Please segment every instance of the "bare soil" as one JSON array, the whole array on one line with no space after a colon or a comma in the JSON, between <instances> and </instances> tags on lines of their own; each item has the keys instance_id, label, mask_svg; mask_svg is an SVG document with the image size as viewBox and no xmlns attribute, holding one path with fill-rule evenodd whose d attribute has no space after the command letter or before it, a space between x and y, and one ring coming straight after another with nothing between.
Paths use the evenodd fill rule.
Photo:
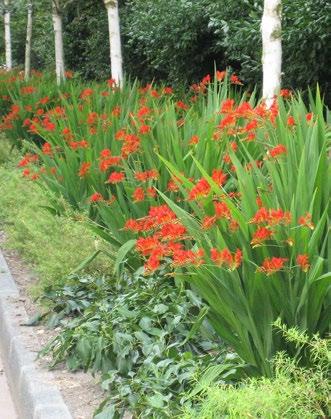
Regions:
<instances>
[{"instance_id":1,"label":"bare soil","mask_svg":"<svg viewBox=\"0 0 331 419\"><path fill-rule=\"evenodd\" d=\"M77 372L73 373L67 370L63 364L55 369L52 370L56 384L61 393L74 419L91 419L95 410L104 398L104 394L98 382L98 378L83 372ZM6 249L6 240L4 232L0 232L0 247L6 260L10 270L20 292L20 297L17 303L18 314L23 306L30 317L38 311L38 305L30 298L29 289L38 279L31 268L29 268L16 251ZM24 335L24 340L29 350L37 354L50 339L56 335L57 329L49 329L42 325L32 327L28 326L20 326ZM42 369L47 369L50 358L37 359L36 362Z\"/></svg>"}]
</instances>

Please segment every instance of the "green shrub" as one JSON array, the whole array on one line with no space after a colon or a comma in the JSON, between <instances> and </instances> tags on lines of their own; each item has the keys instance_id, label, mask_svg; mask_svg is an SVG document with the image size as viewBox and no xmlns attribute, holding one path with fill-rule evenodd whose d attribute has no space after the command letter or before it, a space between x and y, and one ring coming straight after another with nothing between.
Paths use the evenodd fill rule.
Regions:
<instances>
[{"instance_id":1,"label":"green shrub","mask_svg":"<svg viewBox=\"0 0 331 419\"><path fill-rule=\"evenodd\" d=\"M305 346L312 363L310 368L305 369L300 367L291 359L283 353L278 353L273 362L275 373L275 378L251 378L235 386L231 385L224 385L220 386L209 384L203 386L199 382L200 396L194 399L195 408L187 408L181 419L216 419L225 417L230 419L241 418L284 418L288 419L305 418L329 417L331 410L330 398L331 386L329 378L330 368L331 343L330 339L324 340L317 337L309 338L306 334L294 329L288 329L278 322L277 326L282 332L287 340L299 346Z\"/></svg>"}]
</instances>

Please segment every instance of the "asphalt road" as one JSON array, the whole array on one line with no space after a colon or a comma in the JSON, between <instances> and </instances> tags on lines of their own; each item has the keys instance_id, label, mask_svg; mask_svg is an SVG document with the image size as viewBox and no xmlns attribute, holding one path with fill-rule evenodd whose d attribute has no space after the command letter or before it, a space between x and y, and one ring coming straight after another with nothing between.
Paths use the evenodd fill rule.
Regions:
<instances>
[{"instance_id":1,"label":"asphalt road","mask_svg":"<svg viewBox=\"0 0 331 419\"><path fill-rule=\"evenodd\" d=\"M13 403L11 397L7 383L6 377L3 368L1 358L0 359L0 419L17 419L17 417Z\"/></svg>"}]
</instances>

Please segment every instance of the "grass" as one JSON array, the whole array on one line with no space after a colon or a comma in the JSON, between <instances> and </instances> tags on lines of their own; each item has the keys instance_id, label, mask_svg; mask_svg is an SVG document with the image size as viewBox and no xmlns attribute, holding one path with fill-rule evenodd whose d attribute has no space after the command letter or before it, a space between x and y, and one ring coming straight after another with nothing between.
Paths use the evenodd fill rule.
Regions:
<instances>
[{"instance_id":1,"label":"grass","mask_svg":"<svg viewBox=\"0 0 331 419\"><path fill-rule=\"evenodd\" d=\"M1 145L2 161L0 161L0 188L1 192L0 207L0 229L6 232L7 240L5 246L9 248L18 250L23 259L37 273L38 282L32 286L31 292L34 297L41 295L44 288L50 285L54 287L63 285L68 274L95 251L96 245L102 246L101 240L96 241L95 237L89 229L80 214L81 221L75 221L73 212L60 216L55 216L41 206L47 206L48 200L43 190L35 183L24 180L16 167L17 155L11 154L9 159L4 163L6 153L9 149L4 141ZM89 273L96 272L106 273L110 271L110 258L99 256L86 268Z\"/></svg>"}]
</instances>

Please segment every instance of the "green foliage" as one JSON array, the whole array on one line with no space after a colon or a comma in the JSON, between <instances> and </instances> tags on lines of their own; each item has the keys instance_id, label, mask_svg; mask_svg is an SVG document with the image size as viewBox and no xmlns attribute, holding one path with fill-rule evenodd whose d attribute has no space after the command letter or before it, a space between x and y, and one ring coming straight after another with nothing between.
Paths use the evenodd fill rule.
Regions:
<instances>
[{"instance_id":1,"label":"green foliage","mask_svg":"<svg viewBox=\"0 0 331 419\"><path fill-rule=\"evenodd\" d=\"M261 41L260 26L263 4L263 0L224 0L216 2L212 0L191 1L187 0L129 0L120 2L121 27L124 55L124 67L127 75L149 82L154 79L178 84L200 80L203 75L214 72L214 63L220 68L232 66L235 71L240 72L240 76L249 86L261 85ZM282 20L283 62L283 87L306 90L307 86L315 87L318 81L326 97L326 102L330 104L330 47L331 5L323 0L283 0ZM102 0L87 0L83 2L74 0L65 3L63 11L64 27L65 61L68 68L77 72L86 78L103 79L110 75L108 26L106 11ZM46 0L35 0L32 57L32 67L39 69L43 68L54 69L54 43L52 29L50 1ZM21 66L24 62L24 55L26 16L26 6L15 2L12 13L13 50L14 64ZM4 51L0 59L4 62ZM0 41L4 32L0 31Z\"/></svg>"},{"instance_id":2,"label":"green foliage","mask_svg":"<svg viewBox=\"0 0 331 419\"><path fill-rule=\"evenodd\" d=\"M204 0L200 1L174 0L167 1L159 0L131 0L126 4L123 16L123 24L124 46L127 70L131 74L147 81L153 78L164 80L173 83L185 82L199 79L209 72L213 72L215 60L219 66L224 66L223 48L215 48L216 38L209 26L209 17L206 13L206 6L209 2Z\"/></svg>"},{"instance_id":3,"label":"green foliage","mask_svg":"<svg viewBox=\"0 0 331 419\"><path fill-rule=\"evenodd\" d=\"M139 255L132 252L136 230L125 227L127 221L148 220L149 209L166 202L187 231L188 237L179 238L181 249L194 250L197 246L205 253L205 263L177 269L178 278L186 280L200 293L210 307L209 316L217 333L231 345L245 362L250 373L272 375L270 360L277 351L285 349L292 354L294 349L275 333L271 325L279 316L288 326L297 326L311 333L327 333L330 316L330 275L329 213L330 185L322 180L328 178L330 170L327 154L329 140L321 98L311 99L308 110L300 96L278 100L277 107L270 113L251 96L246 103L247 94L240 95L226 80L199 85L199 93L192 104L180 108L174 97L155 87L140 90L138 84L124 83L122 90L96 84L85 90L78 84L69 84L65 98L61 97L61 106L66 118L51 115L54 125L51 130L40 128L40 135L47 140L47 149L32 148L39 156L38 163L29 165L28 179L37 174L40 183L91 218L93 231L109 241L114 252L119 251L116 270L124 266L134 271L141 262ZM268 226L271 238L255 245L252 240L259 226L250 222L258 209L257 196L266 209L290 213L287 221ZM178 250L163 251L166 240L161 239L157 223L145 231L138 226L138 238L152 235L153 245L161 254L162 263L170 265ZM212 248L243 253L243 263L236 269L220 267L210 257ZM223 220L215 219L209 229L201 228L206 217L215 215L214 201L226 204L230 215ZM197 202L189 197L198 178L203 178L209 188L205 197ZM286 261L287 265L271 274L260 269L264 262L273 257ZM226 175L226 184L221 187L210 177L212 173L221 169ZM156 179L140 182L138 173L152 170L157 171ZM69 133L71 138L84 139L84 146L78 149L72 146L63 133ZM316 227L300 225L298 220L308 213ZM115 156L115 170L113 162L103 170L101 165L104 156ZM109 175L119 170L123 173L120 182L111 183ZM308 268L304 270L296 262L298 255L308 258ZM255 127L252 141L246 136L248 122ZM135 200L134 191L138 188L143 189L143 199ZM231 117L236 130L221 127ZM160 192L149 197L146 183ZM176 189L168 188L169 181L176 179ZM81 166L88 164L87 173L79 174ZM191 144L192 135L198 135L198 144ZM283 148L279 157L269 154ZM237 227L232 232L229 217ZM141 126L149 128L147 132L140 133ZM127 147L132 147L132 139L135 147L126 154ZM97 191L96 202L90 200ZM219 112L227 105L232 109ZM151 255L149 249L142 257ZM183 98L189 104L189 95Z\"/></svg>"},{"instance_id":4,"label":"green foliage","mask_svg":"<svg viewBox=\"0 0 331 419\"><path fill-rule=\"evenodd\" d=\"M282 5L282 16L283 76L282 83L284 87L306 90L307 86L315 86L318 81L327 96L327 102L330 103L329 87L330 75L330 52L331 38L329 28L331 24L331 4L322 0L283 0ZM262 42L260 31L260 24L263 11L263 0L242 0L235 2L226 0L221 2L211 2L208 8L210 15L210 25L219 36L217 46L226 50L226 60L233 65L240 68L240 76L247 83L252 85L261 84L261 74L262 70L261 57Z\"/></svg>"},{"instance_id":5,"label":"green foliage","mask_svg":"<svg viewBox=\"0 0 331 419\"><path fill-rule=\"evenodd\" d=\"M51 290L44 297L53 303L52 312L59 313L50 317L49 323L55 326L64 314L77 315L72 319L66 319L61 322L64 328L56 338L42 351L42 355L52 353L54 365L65 360L68 367L73 370L80 368L102 373L102 387L109 392L109 396L99 408L99 412L110 417L122 417L126 408L143 418L161 418L172 417L181 405L181 393L189 388L189 383L193 376L211 361L219 362L222 356L213 354L219 353L221 345L204 321L206 312L200 300L189 290L176 287L173 280L162 273L156 278L146 278L137 273L131 278L127 278L119 283L112 280L92 277L72 277L63 289ZM205 327L199 330L203 321Z\"/></svg>"},{"instance_id":6,"label":"green foliage","mask_svg":"<svg viewBox=\"0 0 331 419\"><path fill-rule=\"evenodd\" d=\"M215 61L218 68L224 68L231 65L240 75L243 80L252 86L261 84L261 65L262 45L260 27L263 10L263 0L240 0L235 2L230 0L215 1L209 0L190 1L184 0L157 1L153 0L130 0L125 8L126 13L123 17L123 32L125 43L128 71L145 79L153 77L174 81L198 80L205 73L212 72ZM309 0L283 0L282 26L284 87L306 89L308 85L314 86L319 82L329 104L330 56L330 40L331 11L329 2Z\"/></svg>"},{"instance_id":7,"label":"green foliage","mask_svg":"<svg viewBox=\"0 0 331 419\"><path fill-rule=\"evenodd\" d=\"M76 216L69 212L61 217L56 217L48 211L49 201L44 192L37 185L24 180L12 163L7 163L0 167L0 186L1 190L0 211L0 219L1 227L7 234L6 246L18 250L26 261L30 264L38 275L38 282L34 285L33 294L37 296L41 294L44 288L52 284L64 284L66 275L74 269L84 259L92 253L95 248L95 237L86 227L83 216L78 216L81 222L73 220ZM88 272L101 271L107 271L111 269L108 258L99 257L88 268ZM3 144L4 140L2 139L0 149L4 150ZM100 246L102 249L102 241L98 240Z\"/></svg>"},{"instance_id":8,"label":"green foliage","mask_svg":"<svg viewBox=\"0 0 331 419\"><path fill-rule=\"evenodd\" d=\"M213 201L225 191L214 182L205 168L196 158L193 163L199 168L202 177L208 181L211 191L207 197L199 200L199 211L196 210L196 202L192 202L190 210L186 211L162 193L164 199L193 237L195 246L204 250L205 255L211 254L211 248L236 250L241 249L243 253L243 263L239 270L213 264L209 256L206 263L190 267L186 270L178 269L178 277L188 281L209 305L211 322L219 335L235 348L238 354L247 362L250 373L261 373L268 376L272 374L270 360L278 351L285 350L293 356L295 349L281 338L271 325L279 316L286 325L306 330L311 335L317 332L324 336L328 333L330 322L330 293L331 277L329 259L330 253L330 187L323 182L331 175L327 152L329 140L323 114L323 106L319 95L311 105L318 116L315 125L304 124L306 111L301 98L292 100L290 114L295 115L300 124L292 131L284 123L288 114L284 106L280 103L280 113L273 127L265 127L270 143L275 146L281 141L288 151L284 159L269 159L268 154L264 157L265 163L259 168L255 163L258 149L241 144L241 151L230 154L236 173L226 185L233 185L233 191L239 192L240 200L231 200L227 194L221 199L228 207L238 226L236 233L227 229L224 221L217 222L209 229L202 230L200 226L204 218L210 214ZM263 208L280 208L291 213L292 220L288 226L272 227L274 234L271 240L254 245L252 239L257 227L252 221L259 208L256 202L257 195ZM265 259L279 256L289 262L288 266L274 272L262 272L261 267ZM298 254L308 254L311 265L306 273L300 269L296 260ZM309 213L316 224L311 229L298 225L299 216ZM171 174L178 176L180 171L166 161ZM188 198L188 193L183 190L184 200ZM302 362L307 361L301 352ZM248 163L254 165L247 171ZM288 238L292 241L289 245Z\"/></svg>"},{"instance_id":9,"label":"green foliage","mask_svg":"<svg viewBox=\"0 0 331 419\"><path fill-rule=\"evenodd\" d=\"M330 356L331 352L330 339L324 340L317 337L310 339L306 334L294 329L288 329L282 325L278 324L288 340L301 346L303 342L310 348L310 357L312 364L308 370L300 367L291 359L282 353L278 353L273 362L275 377L271 379L265 378L250 378L236 386L228 385L217 386L213 385L206 386L200 394L200 396L195 398L195 408L186 408L185 412L181 417L185 419L214 419L225 417L233 419L238 418L306 418L327 417L331 414L330 405Z\"/></svg>"}]
</instances>

